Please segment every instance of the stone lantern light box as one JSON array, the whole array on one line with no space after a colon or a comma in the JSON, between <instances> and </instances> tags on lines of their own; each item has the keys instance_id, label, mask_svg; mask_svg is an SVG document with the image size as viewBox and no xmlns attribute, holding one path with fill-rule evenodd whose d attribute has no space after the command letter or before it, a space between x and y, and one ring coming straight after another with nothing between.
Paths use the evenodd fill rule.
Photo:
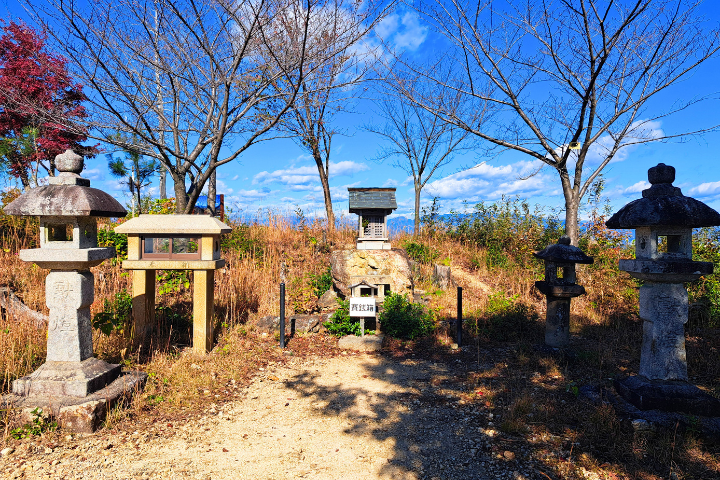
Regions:
<instances>
[{"instance_id":1,"label":"stone lantern light box","mask_svg":"<svg viewBox=\"0 0 720 480\"><path fill-rule=\"evenodd\" d=\"M154 324L155 302L155 284L156 270L194 270L193 311L193 351L204 353L212 349L214 304L214 270L224 267L225 261L221 258L220 235L231 231L230 227L213 217L202 215L151 215L145 214L132 219L115 228L116 233L128 234L128 259L122 263L122 267L133 271L133 315L134 319L133 336L135 345L142 343L149 327Z\"/></svg>"},{"instance_id":2,"label":"stone lantern light box","mask_svg":"<svg viewBox=\"0 0 720 480\"><path fill-rule=\"evenodd\" d=\"M387 216L397 208L395 193L396 188L348 188L349 196L349 212L359 215L358 228L357 250L390 250L391 246L388 240Z\"/></svg>"}]
</instances>

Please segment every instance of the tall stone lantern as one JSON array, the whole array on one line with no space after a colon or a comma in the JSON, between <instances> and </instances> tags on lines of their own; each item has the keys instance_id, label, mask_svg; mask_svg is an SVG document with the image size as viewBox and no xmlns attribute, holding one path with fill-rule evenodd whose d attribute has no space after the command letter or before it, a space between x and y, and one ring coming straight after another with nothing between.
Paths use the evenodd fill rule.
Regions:
<instances>
[{"instance_id":1,"label":"tall stone lantern","mask_svg":"<svg viewBox=\"0 0 720 480\"><path fill-rule=\"evenodd\" d=\"M69 150L56 157L55 163L60 175L49 178L49 185L32 189L20 196L3 209L10 215L38 216L40 223L40 248L20 250L19 258L50 270L46 280L46 301L49 311L46 362L30 375L13 382L13 394L22 397L86 397L112 383L121 374L120 365L112 365L93 357L91 316L90 307L94 299L94 277L89 269L116 255L114 247L97 247L97 217L123 217L128 213L116 200L103 191L89 187L91 181L80 177L84 162L81 156Z\"/></svg>"},{"instance_id":2,"label":"tall stone lantern","mask_svg":"<svg viewBox=\"0 0 720 480\"><path fill-rule=\"evenodd\" d=\"M684 330L688 317L688 293L683 283L693 281L713 272L713 263L692 261L692 228L720 225L720 214L700 201L683 195L680 189L672 185L675 179L675 168L661 163L647 171L651 187L643 191L641 199L635 200L623 207L606 222L606 227L614 229L635 229L635 259L621 259L618 267L643 282L639 294L639 313L643 323L643 338L640 361L639 375L614 382L618 393L641 410L657 409L703 415L720 413L720 401L688 383Z\"/></svg>"},{"instance_id":3,"label":"tall stone lantern","mask_svg":"<svg viewBox=\"0 0 720 480\"><path fill-rule=\"evenodd\" d=\"M586 255L577 247L572 246L568 236L562 236L556 244L550 245L541 251L535 252L534 256L545 261L545 280L535 282L536 288L547 297L545 343L552 347L565 347L569 342L570 334L569 330L570 308L571 299L585 293L584 287L576 284L576 264L593 264L593 258Z\"/></svg>"}]
</instances>

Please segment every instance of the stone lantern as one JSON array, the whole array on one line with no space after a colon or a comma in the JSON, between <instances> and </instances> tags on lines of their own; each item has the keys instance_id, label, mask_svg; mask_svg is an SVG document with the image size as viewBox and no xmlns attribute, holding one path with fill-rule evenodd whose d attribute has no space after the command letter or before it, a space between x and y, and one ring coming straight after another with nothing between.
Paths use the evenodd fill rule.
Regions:
<instances>
[{"instance_id":1,"label":"stone lantern","mask_svg":"<svg viewBox=\"0 0 720 480\"><path fill-rule=\"evenodd\" d=\"M679 188L672 186L675 177L675 168L661 163L647 171L651 187L642 192L642 198L631 202L622 208L605 223L611 229L635 229L635 259L621 259L618 267L643 282L639 294L639 314L644 323L639 374L614 383L619 394L642 410L657 409L703 415L714 409L716 415L720 410L720 402L688 383L684 330L688 317L688 295L684 283L693 281L713 272L713 263L692 261L692 228L720 225L720 214L700 201L684 196Z\"/></svg>"},{"instance_id":2,"label":"stone lantern","mask_svg":"<svg viewBox=\"0 0 720 480\"><path fill-rule=\"evenodd\" d=\"M46 362L30 375L13 381L13 394L21 398L20 406L44 406L49 401L53 410L59 405L78 404L115 381L121 374L120 366L110 364L93 357L91 316L90 307L94 299L94 277L89 269L116 255L114 247L97 247L97 217L123 217L128 213L116 200L103 191L89 187L90 181L79 176L83 168L83 158L69 150L54 159L60 175L49 178L49 185L31 189L3 208L10 215L38 216L40 223L40 248L20 250L19 258L50 270L46 280L46 303L49 309L49 318ZM105 398L112 396L106 391Z\"/></svg>"},{"instance_id":3,"label":"stone lantern","mask_svg":"<svg viewBox=\"0 0 720 480\"><path fill-rule=\"evenodd\" d=\"M584 287L576 284L576 264L592 264L594 259L586 255L577 247L570 245L570 238L562 235L557 244L550 245L538 252L534 252L534 256L545 261L545 280L535 282L536 288L547 297L547 304L545 342L550 347L565 347L569 342L569 330L570 308L571 299L585 293Z\"/></svg>"}]
</instances>

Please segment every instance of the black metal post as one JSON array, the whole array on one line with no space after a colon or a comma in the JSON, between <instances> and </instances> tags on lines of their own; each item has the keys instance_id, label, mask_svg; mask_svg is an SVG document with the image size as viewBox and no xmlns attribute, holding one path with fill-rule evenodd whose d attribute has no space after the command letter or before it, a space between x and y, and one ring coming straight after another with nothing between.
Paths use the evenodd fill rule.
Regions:
<instances>
[{"instance_id":1,"label":"black metal post","mask_svg":"<svg viewBox=\"0 0 720 480\"><path fill-rule=\"evenodd\" d=\"M285 348L285 282L280 283L280 348Z\"/></svg>"},{"instance_id":2,"label":"black metal post","mask_svg":"<svg viewBox=\"0 0 720 480\"><path fill-rule=\"evenodd\" d=\"M457 315L456 334L457 340L456 342L459 348L462 346L462 287L457 287Z\"/></svg>"}]
</instances>

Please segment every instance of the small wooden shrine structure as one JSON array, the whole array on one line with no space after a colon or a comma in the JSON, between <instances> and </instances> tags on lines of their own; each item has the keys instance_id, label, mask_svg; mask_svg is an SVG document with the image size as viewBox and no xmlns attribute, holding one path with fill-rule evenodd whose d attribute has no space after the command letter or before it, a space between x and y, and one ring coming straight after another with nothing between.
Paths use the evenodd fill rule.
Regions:
<instances>
[{"instance_id":1,"label":"small wooden shrine structure","mask_svg":"<svg viewBox=\"0 0 720 480\"><path fill-rule=\"evenodd\" d=\"M349 196L349 212L359 215L357 247L358 250L391 250L387 225L387 216L397 209L397 204L395 194L396 188L348 188Z\"/></svg>"}]
</instances>

